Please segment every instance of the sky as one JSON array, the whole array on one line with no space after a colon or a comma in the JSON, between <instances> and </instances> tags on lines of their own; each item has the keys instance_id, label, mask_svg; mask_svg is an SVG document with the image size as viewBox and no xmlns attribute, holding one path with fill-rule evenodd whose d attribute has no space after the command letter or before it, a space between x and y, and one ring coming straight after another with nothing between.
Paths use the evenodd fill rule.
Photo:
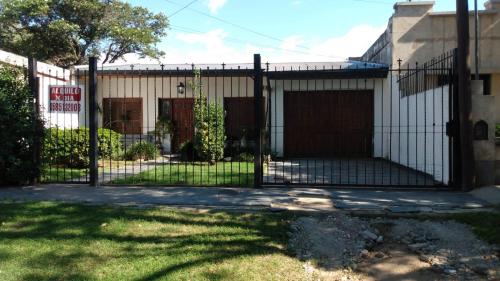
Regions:
<instances>
[{"instance_id":1,"label":"sky","mask_svg":"<svg viewBox=\"0 0 500 281\"><path fill-rule=\"evenodd\" d=\"M132 4L145 7L156 13L160 12L168 16L170 25L167 35L157 47L167 54L160 61L165 64L192 63L252 63L254 53L261 53L263 62L319 62L342 61L350 57L361 56L368 47L382 34L392 13L395 1L389 0L125 0ZM437 0L433 11L450 11L455 9L455 0ZM127 55L125 63L156 63L157 61L138 58L134 55ZM479 9L484 9L484 0L478 0ZM473 0L469 0L469 8L473 9Z\"/></svg>"}]
</instances>

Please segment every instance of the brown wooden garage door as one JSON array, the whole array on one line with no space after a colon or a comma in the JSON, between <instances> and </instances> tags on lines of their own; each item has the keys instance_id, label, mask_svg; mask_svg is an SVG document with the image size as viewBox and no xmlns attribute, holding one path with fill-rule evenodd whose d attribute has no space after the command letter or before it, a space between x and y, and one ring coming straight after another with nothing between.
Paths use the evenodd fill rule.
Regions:
<instances>
[{"instance_id":1,"label":"brown wooden garage door","mask_svg":"<svg viewBox=\"0 0 500 281\"><path fill-rule=\"evenodd\" d=\"M373 90L357 90L355 91L331 91L309 92L285 92L284 101L284 133L285 157L317 157L321 158L332 157L371 157L372 153L373 119Z\"/></svg>"}]
</instances>

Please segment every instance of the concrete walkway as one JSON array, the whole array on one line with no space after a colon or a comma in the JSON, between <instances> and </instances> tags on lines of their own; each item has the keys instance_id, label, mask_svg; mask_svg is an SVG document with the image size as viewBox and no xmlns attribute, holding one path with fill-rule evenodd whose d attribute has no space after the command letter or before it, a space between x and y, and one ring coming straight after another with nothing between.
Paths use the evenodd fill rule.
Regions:
<instances>
[{"instance_id":1,"label":"concrete walkway","mask_svg":"<svg viewBox=\"0 0 500 281\"><path fill-rule=\"evenodd\" d=\"M440 182L439 178L435 180L431 176L424 173L401 166L389 161L378 159L295 159L291 160L272 161L264 171L264 183L275 184L309 184L336 185L381 185L404 186L410 185L419 186L431 186Z\"/></svg>"},{"instance_id":2,"label":"concrete walkway","mask_svg":"<svg viewBox=\"0 0 500 281\"><path fill-rule=\"evenodd\" d=\"M487 201L475 197L468 193L440 191L402 191L347 189L282 188L251 189L247 188L230 188L170 187L105 186L94 188L83 185L55 185L48 185L5 188L0 188L0 200L41 201L57 201L96 204L112 204L138 206L163 205L168 206L183 206L270 210L280 210L331 211L340 209L351 211L376 211L397 213L430 212L446 212L467 209L479 209L491 206Z\"/></svg>"}]
</instances>

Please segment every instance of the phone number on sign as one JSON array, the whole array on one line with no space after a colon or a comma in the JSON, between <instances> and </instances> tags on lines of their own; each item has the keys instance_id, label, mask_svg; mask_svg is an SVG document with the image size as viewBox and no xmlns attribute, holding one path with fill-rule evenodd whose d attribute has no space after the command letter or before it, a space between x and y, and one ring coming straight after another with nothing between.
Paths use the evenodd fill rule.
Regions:
<instances>
[{"instance_id":1,"label":"phone number on sign","mask_svg":"<svg viewBox=\"0 0 500 281\"><path fill-rule=\"evenodd\" d=\"M50 111L53 112L80 112L81 108L81 105L78 103L51 103L50 106Z\"/></svg>"}]
</instances>

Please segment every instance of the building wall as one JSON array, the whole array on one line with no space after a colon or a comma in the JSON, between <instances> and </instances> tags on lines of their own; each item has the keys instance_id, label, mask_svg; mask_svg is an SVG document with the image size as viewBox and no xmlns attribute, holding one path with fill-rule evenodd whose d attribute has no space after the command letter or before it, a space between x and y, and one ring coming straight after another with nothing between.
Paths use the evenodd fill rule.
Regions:
<instances>
[{"instance_id":1,"label":"building wall","mask_svg":"<svg viewBox=\"0 0 500 281\"><path fill-rule=\"evenodd\" d=\"M397 66L400 58L404 68L408 63L412 68L418 61L420 65L456 47L456 16L454 12L433 12L434 1L398 2L394 7L395 11L389 21L387 30L382 35L367 51L362 58L366 60L380 62ZM500 48L500 0L492 0L486 4L486 9L479 12L479 73L492 74L491 81L492 95L500 96ZM471 52L470 61L471 66L475 66L474 23L473 12L470 17ZM496 98L496 105L500 110L500 99ZM376 53L385 55L372 56ZM500 113L497 119L500 124Z\"/></svg>"},{"instance_id":2,"label":"building wall","mask_svg":"<svg viewBox=\"0 0 500 281\"><path fill-rule=\"evenodd\" d=\"M361 58L362 61L381 63L389 65L391 64L392 52L392 29L391 27L392 23L389 19L388 27L365 53Z\"/></svg>"},{"instance_id":3,"label":"building wall","mask_svg":"<svg viewBox=\"0 0 500 281\"><path fill-rule=\"evenodd\" d=\"M394 4L394 13L389 20L387 29L382 35L367 51L363 56L363 60L391 64L397 67L400 59L403 67L414 67L417 62L421 65L446 52L456 48L456 12L433 12L434 1L414 1L412 2L402 2ZM485 9L479 11L479 73L484 74L491 74L491 95L496 96L494 104L497 109L496 120L500 124L500 51L500 4L500 0L491 0L486 2ZM470 34L470 64L473 72L475 63L474 24L474 15L472 11L469 18ZM500 174L500 154L496 153L497 164L496 166L497 174ZM479 107L472 110L480 113L484 108ZM500 183L500 179L497 178L497 183Z\"/></svg>"},{"instance_id":4,"label":"building wall","mask_svg":"<svg viewBox=\"0 0 500 281\"><path fill-rule=\"evenodd\" d=\"M384 158L389 159L394 162L434 176L434 180L447 184L449 181L449 152L450 154L449 138L446 134L446 124L449 120L449 85L437 88L405 97L401 97L394 94L390 100L393 103L391 115L390 132L384 133L385 141L388 145L384 146ZM394 89L398 89L398 83L393 84Z\"/></svg>"},{"instance_id":5,"label":"building wall","mask_svg":"<svg viewBox=\"0 0 500 281\"><path fill-rule=\"evenodd\" d=\"M70 70L61 68L53 65L41 62L37 62L37 76L39 79L39 84L40 102L41 108L40 112L48 127L76 128L81 124L85 124L85 110L83 109L78 113L55 113L49 111L49 86L60 85L71 85L75 83ZM7 64L24 68L28 68L28 58L4 51L0 50L0 61ZM85 105L85 95L83 95L82 105ZM84 91L86 89L82 86Z\"/></svg>"},{"instance_id":6,"label":"building wall","mask_svg":"<svg viewBox=\"0 0 500 281\"><path fill-rule=\"evenodd\" d=\"M398 2L394 7L394 14L389 20L388 28L381 37L383 40L379 39L371 46L363 56L363 60L376 61L397 66L400 58L404 68L407 64L414 67L416 62L422 64L456 47L456 16L454 12L433 12L434 1ZM492 95L500 96L500 48L500 0L492 0L486 5L486 9L479 12L479 58L479 73L492 74ZM469 25L471 38L471 48L470 65L474 66L475 62L474 27L474 20L473 13L471 13ZM374 53L387 54L391 55L372 56ZM497 98L496 102L500 109L500 102Z\"/></svg>"},{"instance_id":7,"label":"building wall","mask_svg":"<svg viewBox=\"0 0 500 281\"><path fill-rule=\"evenodd\" d=\"M496 115L496 124L500 124L500 73L495 73L497 74L492 75L492 83L491 87L492 93L495 97L495 101ZM495 182L496 184L500 184L500 141L496 140L495 167L495 175L496 173Z\"/></svg>"},{"instance_id":8,"label":"building wall","mask_svg":"<svg viewBox=\"0 0 500 281\"><path fill-rule=\"evenodd\" d=\"M158 116L158 100L161 98L194 98L193 91L190 85L193 78L168 76L161 77L157 76L137 76L139 75L127 76L106 75L98 77L98 100L100 104L100 108L103 108L102 103L102 98L142 98L143 107L142 111L143 117L143 134L153 130ZM223 107L224 97L253 97L253 80L248 77L203 77L201 80L203 94L211 101L219 104ZM186 90L184 94L177 94L177 86L181 81L186 86ZM103 120L102 115L98 117L100 127Z\"/></svg>"},{"instance_id":9,"label":"building wall","mask_svg":"<svg viewBox=\"0 0 500 281\"><path fill-rule=\"evenodd\" d=\"M388 22L388 27L381 36L363 55L363 60L391 64L397 67L400 58L403 65L409 64L414 65L416 61L422 64L439 55L456 47L456 17L454 12L433 12L434 1L415 1L413 2L402 2L394 4L394 13ZM491 0L492 4L487 5L486 9L479 12L479 51L481 72L490 73L500 72L500 53L496 50L500 49L500 0ZM469 25L471 38L471 53L474 54L474 20L473 13L471 13ZM471 56L471 65L474 65L474 55ZM375 56L380 53L389 55Z\"/></svg>"},{"instance_id":10,"label":"building wall","mask_svg":"<svg viewBox=\"0 0 500 281\"><path fill-rule=\"evenodd\" d=\"M495 96L495 108L499 109L498 110L496 116L497 123L500 124L500 73L494 73L496 74L492 74L491 83L491 94ZM496 159L499 159L500 161L500 157Z\"/></svg>"}]
</instances>

